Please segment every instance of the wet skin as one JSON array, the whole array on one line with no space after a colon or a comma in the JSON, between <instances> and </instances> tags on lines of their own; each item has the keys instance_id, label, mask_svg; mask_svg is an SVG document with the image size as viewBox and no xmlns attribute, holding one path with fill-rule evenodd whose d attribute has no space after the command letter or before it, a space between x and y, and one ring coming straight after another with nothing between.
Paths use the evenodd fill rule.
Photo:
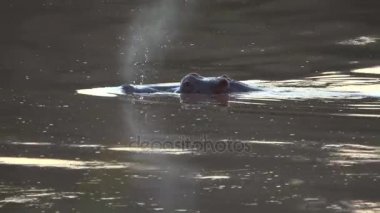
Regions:
<instances>
[{"instance_id":1,"label":"wet skin","mask_svg":"<svg viewBox=\"0 0 380 213\"><path fill-rule=\"evenodd\" d=\"M127 84L122 86L125 93L145 93L168 92L186 94L222 94L235 93L257 91L261 90L244 83L234 80L225 75L220 76L216 77L205 77L200 75L196 73L190 73L183 77L179 85L172 85L168 86L162 85L135 85Z\"/></svg>"}]
</instances>

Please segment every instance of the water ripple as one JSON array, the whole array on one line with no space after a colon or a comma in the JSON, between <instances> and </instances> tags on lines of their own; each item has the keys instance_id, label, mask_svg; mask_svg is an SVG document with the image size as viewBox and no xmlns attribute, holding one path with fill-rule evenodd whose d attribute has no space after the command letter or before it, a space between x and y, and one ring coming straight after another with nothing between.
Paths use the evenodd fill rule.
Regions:
<instances>
[{"instance_id":1,"label":"water ripple","mask_svg":"<svg viewBox=\"0 0 380 213\"><path fill-rule=\"evenodd\" d=\"M380 163L380 147L376 146L370 146L354 144L329 144L331 145L326 145L321 148L328 151L330 156L328 160L329 164L336 165L341 165L345 166L359 164Z\"/></svg>"},{"instance_id":2,"label":"water ripple","mask_svg":"<svg viewBox=\"0 0 380 213\"><path fill-rule=\"evenodd\" d=\"M372 37L368 36L362 36L352 39L341 41L337 44L346 45L363 46L368 44L375 43L379 38Z\"/></svg>"}]
</instances>

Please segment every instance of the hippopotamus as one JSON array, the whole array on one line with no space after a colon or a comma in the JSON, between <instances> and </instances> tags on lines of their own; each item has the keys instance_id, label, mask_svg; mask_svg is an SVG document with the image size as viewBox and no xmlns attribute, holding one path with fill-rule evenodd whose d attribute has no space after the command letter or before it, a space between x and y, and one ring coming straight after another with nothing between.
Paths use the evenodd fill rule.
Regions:
<instances>
[{"instance_id":1,"label":"hippopotamus","mask_svg":"<svg viewBox=\"0 0 380 213\"><path fill-rule=\"evenodd\" d=\"M226 75L219 76L215 77L204 77L197 73L190 73L182 78L179 84L164 84L138 85L126 84L121 87L125 93L151 93L164 92L186 94L224 94L246 92L257 91L261 90L239 81L237 81L232 79Z\"/></svg>"}]
</instances>

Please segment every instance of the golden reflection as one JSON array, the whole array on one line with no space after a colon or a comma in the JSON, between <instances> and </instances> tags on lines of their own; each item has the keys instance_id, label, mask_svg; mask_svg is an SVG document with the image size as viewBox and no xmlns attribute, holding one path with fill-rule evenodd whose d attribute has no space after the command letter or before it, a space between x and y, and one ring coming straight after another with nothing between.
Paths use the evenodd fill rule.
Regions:
<instances>
[{"instance_id":1,"label":"golden reflection","mask_svg":"<svg viewBox=\"0 0 380 213\"><path fill-rule=\"evenodd\" d=\"M346 45L363 46L371 43L375 43L379 38L367 36L362 36L352 39L346 40L339 42L337 44Z\"/></svg>"},{"instance_id":2,"label":"golden reflection","mask_svg":"<svg viewBox=\"0 0 380 213\"><path fill-rule=\"evenodd\" d=\"M379 213L380 211L380 202L376 202L363 200L352 200L348 201L341 201L342 205L349 211L353 213Z\"/></svg>"},{"instance_id":3,"label":"golden reflection","mask_svg":"<svg viewBox=\"0 0 380 213\"><path fill-rule=\"evenodd\" d=\"M376 163L380 162L380 147L374 146L369 146L353 144L340 144L334 145L330 144L323 147L322 149L330 151L330 158L329 160L330 164L345 165L361 164L368 163Z\"/></svg>"},{"instance_id":4,"label":"golden reflection","mask_svg":"<svg viewBox=\"0 0 380 213\"><path fill-rule=\"evenodd\" d=\"M332 75L341 74L341 71L326 71L321 73L323 75Z\"/></svg>"},{"instance_id":5,"label":"golden reflection","mask_svg":"<svg viewBox=\"0 0 380 213\"><path fill-rule=\"evenodd\" d=\"M267 105L266 103L256 102L251 102L237 101L229 101L230 104L235 104L250 105Z\"/></svg>"},{"instance_id":6,"label":"golden reflection","mask_svg":"<svg viewBox=\"0 0 380 213\"><path fill-rule=\"evenodd\" d=\"M33 202L38 200L37 198L29 197L8 197L2 200L0 200L0 203L24 203Z\"/></svg>"},{"instance_id":7,"label":"golden reflection","mask_svg":"<svg viewBox=\"0 0 380 213\"><path fill-rule=\"evenodd\" d=\"M50 167L68 169L116 169L127 168L130 166L125 163L110 163L98 161L89 161L69 160L59 159L37 158L15 157L0 157L0 164L11 165L27 166L32 167Z\"/></svg>"},{"instance_id":8,"label":"golden reflection","mask_svg":"<svg viewBox=\"0 0 380 213\"><path fill-rule=\"evenodd\" d=\"M294 144L293 142L289 142L273 141L259 141L253 140L249 140L247 141L241 141L243 142L253 144L258 144L273 145L285 145Z\"/></svg>"},{"instance_id":9,"label":"golden reflection","mask_svg":"<svg viewBox=\"0 0 380 213\"><path fill-rule=\"evenodd\" d=\"M363 117L368 118L380 118L380 114L368 114L352 113L331 113L330 115L338 116L349 117L361 117L365 118Z\"/></svg>"},{"instance_id":10,"label":"golden reflection","mask_svg":"<svg viewBox=\"0 0 380 213\"><path fill-rule=\"evenodd\" d=\"M374 104L348 104L348 105L351 109L355 109L370 110L380 110L380 105L378 104L372 103Z\"/></svg>"},{"instance_id":11,"label":"golden reflection","mask_svg":"<svg viewBox=\"0 0 380 213\"><path fill-rule=\"evenodd\" d=\"M308 79L323 79L325 78L330 79L334 79L349 78L350 76L351 75L343 74L326 74L324 75L315 76L311 77L308 77Z\"/></svg>"},{"instance_id":12,"label":"golden reflection","mask_svg":"<svg viewBox=\"0 0 380 213\"><path fill-rule=\"evenodd\" d=\"M367 85L342 85L331 87L329 88L335 91L346 91L350 92L353 91L362 93L368 95L376 96L380 97L380 84L371 84Z\"/></svg>"},{"instance_id":13,"label":"golden reflection","mask_svg":"<svg viewBox=\"0 0 380 213\"><path fill-rule=\"evenodd\" d=\"M77 93L80 94L93 96L108 97L117 97L118 95L122 95L124 94L121 88L122 87L101 87L101 88L83 89L81 89L77 90Z\"/></svg>"},{"instance_id":14,"label":"golden reflection","mask_svg":"<svg viewBox=\"0 0 380 213\"><path fill-rule=\"evenodd\" d=\"M33 146L49 146L53 144L49 142L10 142L10 144L14 145L18 145Z\"/></svg>"},{"instance_id":15,"label":"golden reflection","mask_svg":"<svg viewBox=\"0 0 380 213\"><path fill-rule=\"evenodd\" d=\"M380 74L380 66L373 66L375 67L362 68L351 71L351 72L356 73L371 74Z\"/></svg>"},{"instance_id":16,"label":"golden reflection","mask_svg":"<svg viewBox=\"0 0 380 213\"><path fill-rule=\"evenodd\" d=\"M217 180L226 179L230 179L230 176L224 175L218 175L206 176L198 175L194 177L196 178L194 179L200 179L204 180L202 179Z\"/></svg>"},{"instance_id":17,"label":"golden reflection","mask_svg":"<svg viewBox=\"0 0 380 213\"><path fill-rule=\"evenodd\" d=\"M102 148L106 147L104 145L96 144L72 144L67 146L70 146L68 147L83 148Z\"/></svg>"},{"instance_id":18,"label":"golden reflection","mask_svg":"<svg viewBox=\"0 0 380 213\"><path fill-rule=\"evenodd\" d=\"M3 203L3 204L12 203L18 203L20 204L25 203L29 203L38 202L42 199L44 198L48 198L56 200L65 198L66 199L73 199L78 198L78 196L83 194L85 193L79 192L55 192L49 189L38 189L40 190L32 189L23 189L13 188L12 192L6 192L9 193L16 193L20 195L18 195L7 197L1 200L0 199L0 204Z\"/></svg>"},{"instance_id":19,"label":"golden reflection","mask_svg":"<svg viewBox=\"0 0 380 213\"><path fill-rule=\"evenodd\" d=\"M188 154L192 154L193 152L194 151L183 149L174 149L156 148L152 148L134 147L110 147L112 148L108 148L108 150L116 151L133 152L139 153L156 154L171 154L175 155Z\"/></svg>"}]
</instances>

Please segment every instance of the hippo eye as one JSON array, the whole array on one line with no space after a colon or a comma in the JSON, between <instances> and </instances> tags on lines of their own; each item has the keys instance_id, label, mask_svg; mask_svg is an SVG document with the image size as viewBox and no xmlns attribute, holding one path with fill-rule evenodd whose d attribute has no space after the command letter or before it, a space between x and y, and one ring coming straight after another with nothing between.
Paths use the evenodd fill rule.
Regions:
<instances>
[{"instance_id":1,"label":"hippo eye","mask_svg":"<svg viewBox=\"0 0 380 213\"><path fill-rule=\"evenodd\" d=\"M221 79L218 84L219 87L227 87L229 83L226 79Z\"/></svg>"},{"instance_id":2,"label":"hippo eye","mask_svg":"<svg viewBox=\"0 0 380 213\"><path fill-rule=\"evenodd\" d=\"M221 78L223 79L220 79L215 88L213 92L216 94L227 93L229 86L229 81L227 79Z\"/></svg>"},{"instance_id":3,"label":"hippo eye","mask_svg":"<svg viewBox=\"0 0 380 213\"><path fill-rule=\"evenodd\" d=\"M181 87L180 89L182 93L191 93L193 91L193 87L192 83L188 81L183 81L185 82L181 83Z\"/></svg>"}]
</instances>

